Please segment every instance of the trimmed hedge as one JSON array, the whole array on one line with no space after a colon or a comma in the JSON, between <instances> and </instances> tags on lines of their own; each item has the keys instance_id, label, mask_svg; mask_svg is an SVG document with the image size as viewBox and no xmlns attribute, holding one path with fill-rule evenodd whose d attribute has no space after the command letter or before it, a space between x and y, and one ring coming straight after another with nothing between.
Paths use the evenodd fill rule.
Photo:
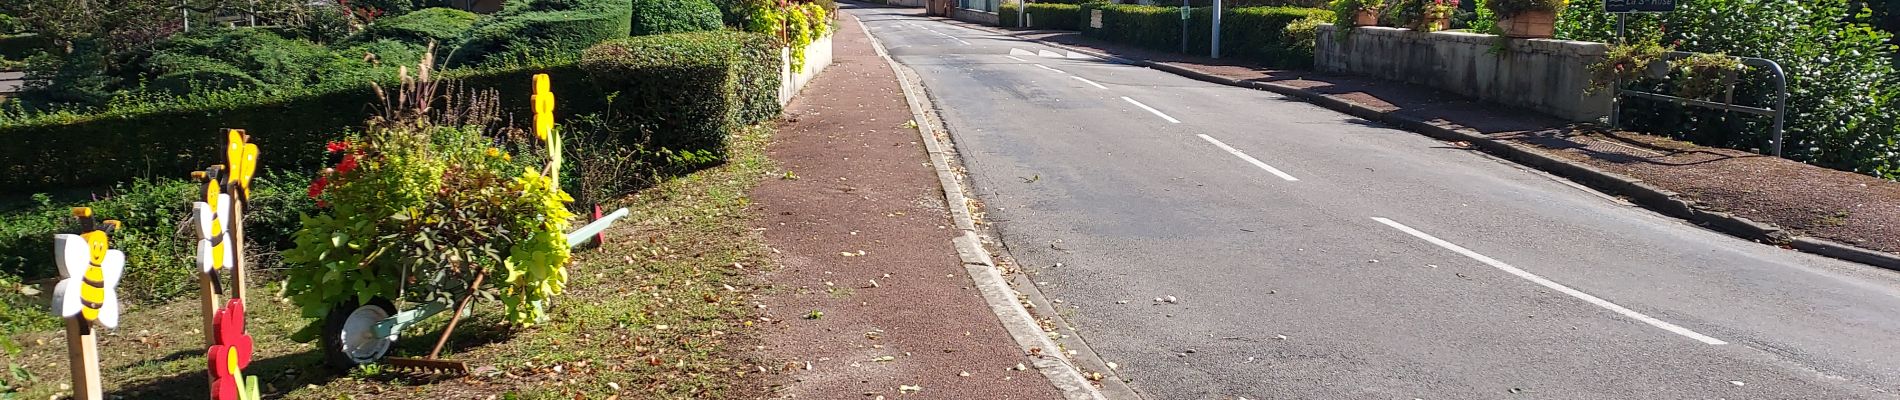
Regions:
<instances>
[{"instance_id":1,"label":"trimmed hedge","mask_svg":"<svg viewBox=\"0 0 1900 400\"><path fill-rule=\"evenodd\" d=\"M632 10L631 36L638 36L716 30L723 27L722 15L719 8L709 0L633 0Z\"/></svg>"},{"instance_id":2,"label":"trimmed hedge","mask_svg":"<svg viewBox=\"0 0 1900 400\"><path fill-rule=\"evenodd\" d=\"M284 91L232 91L196 94L189 97L122 106L106 112L88 114L58 113L22 118L0 114L0 135L9 145L0 147L0 186L6 193L25 193L75 186L107 185L141 176L181 176L222 161L222 128L246 128L260 147L265 170L313 171L323 164L322 144L352 130L360 130L375 98L368 85L358 81L351 85L329 84ZM682 92L674 82L610 77L598 81L582 70L574 55L517 63L446 71L443 75L467 88L495 88L503 95L502 109L516 121L530 121L531 77L537 73L549 73L560 100L556 119L607 111L609 94L619 93L611 105L624 115L641 116L654 140L678 150L716 150L724 135L693 128L694 120L643 105L670 103L678 99L714 98L724 103L725 114L708 122L722 127L763 122L778 114L779 50L770 37L756 34L716 31L639 38L682 43L666 46L665 51L680 52L679 46L726 57L723 79L731 84L729 92ZM384 57L385 66L414 64L415 58ZM394 85L392 73L373 78L388 87ZM612 68L597 59L595 68ZM694 40L665 39L683 35ZM649 71L665 65L648 63Z\"/></svg>"},{"instance_id":3,"label":"trimmed hedge","mask_svg":"<svg viewBox=\"0 0 1900 400\"><path fill-rule=\"evenodd\" d=\"M1029 3L1027 11L1031 28L1078 31L1085 22L1086 14L1082 12L1082 6L1074 4L1046 3ZM1006 3L1001 6L998 13L1002 26L1011 27L1017 27L1017 5L1013 3Z\"/></svg>"},{"instance_id":4,"label":"trimmed hedge","mask_svg":"<svg viewBox=\"0 0 1900 400\"><path fill-rule=\"evenodd\" d=\"M605 40L627 36L631 30L632 10L631 0L565 0L533 2L519 7L512 7L490 18L483 20L470 30L467 36L451 57L450 65L460 65L505 62L527 58L576 53Z\"/></svg>"},{"instance_id":5,"label":"trimmed hedge","mask_svg":"<svg viewBox=\"0 0 1900 400\"><path fill-rule=\"evenodd\" d=\"M778 93L777 53L768 36L726 30L633 37L606 42L589 49L583 55L579 67L604 91L618 94L612 106L614 112L633 121L637 126L639 134L649 135L654 146L675 150L693 151L706 150L723 157L726 136L736 125L759 121L768 116L761 103ZM768 108L776 115L775 97Z\"/></svg>"},{"instance_id":6,"label":"trimmed hedge","mask_svg":"<svg viewBox=\"0 0 1900 400\"><path fill-rule=\"evenodd\" d=\"M1293 7L1248 7L1222 10L1222 57L1238 58L1263 62L1277 67L1309 67L1314 59L1310 50L1285 42L1284 28L1290 23L1308 18L1317 18L1329 21L1333 19L1334 12L1324 9ZM1189 29L1190 54L1205 54L1210 52L1211 40L1212 8L1190 10L1189 26L1200 29Z\"/></svg>"},{"instance_id":7,"label":"trimmed hedge","mask_svg":"<svg viewBox=\"0 0 1900 400\"><path fill-rule=\"evenodd\" d=\"M431 40L441 45L451 45L459 41L463 34L472 28L481 17L474 13L452 8L429 8L390 18L378 19L361 33L351 39L358 41L369 41L377 39L387 39L424 44Z\"/></svg>"},{"instance_id":8,"label":"trimmed hedge","mask_svg":"<svg viewBox=\"0 0 1900 400\"><path fill-rule=\"evenodd\" d=\"M8 35L0 34L0 59L21 60L50 48L52 44L49 38L33 34Z\"/></svg>"},{"instance_id":9,"label":"trimmed hedge","mask_svg":"<svg viewBox=\"0 0 1900 400\"><path fill-rule=\"evenodd\" d=\"M1244 7L1223 9L1222 38L1222 56L1253 60L1284 67L1301 67L1310 65L1312 58L1310 51L1285 43L1283 30L1288 23L1311 17L1330 19L1334 13L1328 10L1296 7ZM1179 7L1171 7L1091 3L1081 5L1077 17L1078 26L1086 36L1157 50L1180 51L1182 26ZM1206 54L1210 52L1212 8L1194 8L1189 11L1187 49L1190 54ZM1093 10L1102 10L1102 29L1090 28L1084 22Z\"/></svg>"}]
</instances>

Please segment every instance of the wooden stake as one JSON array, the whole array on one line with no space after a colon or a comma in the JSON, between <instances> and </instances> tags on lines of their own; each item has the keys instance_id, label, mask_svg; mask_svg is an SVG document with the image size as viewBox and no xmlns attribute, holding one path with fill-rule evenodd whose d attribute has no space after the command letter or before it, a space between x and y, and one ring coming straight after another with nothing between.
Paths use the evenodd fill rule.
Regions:
<instances>
[{"instance_id":1,"label":"wooden stake","mask_svg":"<svg viewBox=\"0 0 1900 400\"><path fill-rule=\"evenodd\" d=\"M99 359L95 331L83 318L66 318L70 372L72 376L73 400L104 400L103 391L100 374Z\"/></svg>"},{"instance_id":2,"label":"wooden stake","mask_svg":"<svg viewBox=\"0 0 1900 400\"><path fill-rule=\"evenodd\" d=\"M222 303L214 287L214 277L209 274L200 274L199 278L201 303L202 327L206 346L216 345L216 334L214 328L215 315Z\"/></svg>"},{"instance_id":3,"label":"wooden stake","mask_svg":"<svg viewBox=\"0 0 1900 400\"><path fill-rule=\"evenodd\" d=\"M230 227L229 237L232 241L226 246L236 246L232 248L234 256L230 263L231 286L228 295L248 304L247 270L245 261L244 220L244 207L248 199L248 194L240 188L232 197L232 215L226 216Z\"/></svg>"}]
</instances>

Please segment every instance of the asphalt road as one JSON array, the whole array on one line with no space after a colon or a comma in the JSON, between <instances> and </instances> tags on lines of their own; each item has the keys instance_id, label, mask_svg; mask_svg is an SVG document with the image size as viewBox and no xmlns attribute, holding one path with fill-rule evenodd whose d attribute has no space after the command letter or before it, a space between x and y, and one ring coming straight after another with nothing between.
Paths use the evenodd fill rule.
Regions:
<instances>
[{"instance_id":1,"label":"asphalt road","mask_svg":"<svg viewBox=\"0 0 1900 400\"><path fill-rule=\"evenodd\" d=\"M1505 161L1269 93L1206 83L1140 67L1121 65L919 16L919 9L850 8L899 61L919 74L959 149L988 217L1008 250L1066 310L1084 339L1147 399L1355 399L1815 399L1896 398L1900 369L1900 274L1740 240L1668 218Z\"/></svg>"}]
</instances>

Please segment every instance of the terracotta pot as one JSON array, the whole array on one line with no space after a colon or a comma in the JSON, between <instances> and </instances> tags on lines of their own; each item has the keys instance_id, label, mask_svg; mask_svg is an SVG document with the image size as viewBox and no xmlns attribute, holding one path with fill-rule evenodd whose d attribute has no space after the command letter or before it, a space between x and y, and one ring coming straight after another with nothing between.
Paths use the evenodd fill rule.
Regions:
<instances>
[{"instance_id":1,"label":"terracotta pot","mask_svg":"<svg viewBox=\"0 0 1900 400\"><path fill-rule=\"evenodd\" d=\"M1497 21L1505 36L1515 38L1548 38L1554 35L1554 22L1556 15L1554 11L1528 11Z\"/></svg>"},{"instance_id":2,"label":"terracotta pot","mask_svg":"<svg viewBox=\"0 0 1900 400\"><path fill-rule=\"evenodd\" d=\"M1354 17L1354 26L1378 26L1378 16L1376 10L1366 10L1362 9L1356 11Z\"/></svg>"}]
</instances>

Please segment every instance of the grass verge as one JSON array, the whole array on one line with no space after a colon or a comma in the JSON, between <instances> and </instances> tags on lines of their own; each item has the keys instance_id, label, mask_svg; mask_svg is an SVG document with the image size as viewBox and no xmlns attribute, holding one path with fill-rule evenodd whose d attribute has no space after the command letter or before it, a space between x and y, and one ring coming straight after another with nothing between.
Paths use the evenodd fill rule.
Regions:
<instances>
[{"instance_id":1,"label":"grass verge","mask_svg":"<svg viewBox=\"0 0 1900 400\"><path fill-rule=\"evenodd\" d=\"M737 398L751 375L742 354L757 337L747 321L755 312L746 300L751 290L750 271L769 262L759 235L748 228L747 193L771 167L762 150L771 136L768 128L749 128L732 138L729 163L664 182L620 200L632 213L606 232L607 246L577 253L567 293L557 299L550 324L518 330L501 325L499 303L477 303L472 317L458 327L442 357L467 362L476 372L464 377L421 376L378 365L340 373L322 368L316 346L288 341L288 335L303 324L294 307L273 297L277 284L253 291L247 327L257 344L256 360L244 373L259 376L266 396L292 399L385 398L510 398L522 399L621 398ZM204 347L195 297L166 304L129 310L119 330L101 338L102 369L109 396L143 399L203 399L208 392L204 375ZM7 371L0 373L0 398L42 399L69 392L63 333L43 330L11 336L14 346L3 346ZM425 356L448 319L439 317L406 333L392 355Z\"/></svg>"}]
</instances>

